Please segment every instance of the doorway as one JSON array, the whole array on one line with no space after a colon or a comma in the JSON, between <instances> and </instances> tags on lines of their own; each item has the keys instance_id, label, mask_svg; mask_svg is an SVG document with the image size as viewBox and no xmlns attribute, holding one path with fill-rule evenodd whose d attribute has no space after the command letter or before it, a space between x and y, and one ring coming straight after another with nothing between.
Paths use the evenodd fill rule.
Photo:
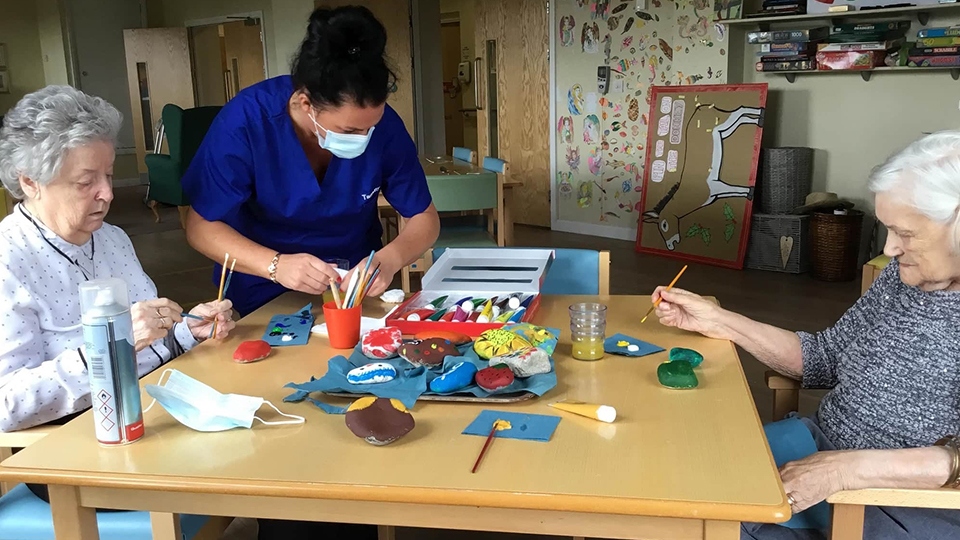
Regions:
<instances>
[{"instance_id":1,"label":"doorway","mask_svg":"<svg viewBox=\"0 0 960 540\"><path fill-rule=\"evenodd\" d=\"M257 17L228 17L228 22L195 25L189 28L189 40L196 106L222 106L231 99L241 90L266 79L261 19Z\"/></svg>"},{"instance_id":2,"label":"doorway","mask_svg":"<svg viewBox=\"0 0 960 540\"><path fill-rule=\"evenodd\" d=\"M461 29L458 14L442 14L441 33L441 42L444 106L444 111L446 150L448 154L452 152L452 147L465 147L464 136L463 104L462 95L466 77L461 77L459 70L461 43Z\"/></svg>"}]
</instances>

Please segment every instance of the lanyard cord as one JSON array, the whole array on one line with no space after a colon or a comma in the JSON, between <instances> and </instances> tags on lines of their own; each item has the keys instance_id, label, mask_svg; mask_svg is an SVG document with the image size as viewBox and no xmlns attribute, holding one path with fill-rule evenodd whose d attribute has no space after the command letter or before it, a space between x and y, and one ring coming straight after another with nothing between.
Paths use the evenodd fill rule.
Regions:
<instances>
[{"instance_id":1,"label":"lanyard cord","mask_svg":"<svg viewBox=\"0 0 960 540\"><path fill-rule=\"evenodd\" d=\"M71 258L48 239L45 236L42 229L32 216L28 215L21 205L19 208L21 212L36 228L42 240L53 249L61 256L77 268L83 275L88 282L90 279L86 272L76 259ZM93 265L93 269L94 277L96 277L95 258L95 236L91 235L91 255L88 257Z\"/></svg>"}]
</instances>

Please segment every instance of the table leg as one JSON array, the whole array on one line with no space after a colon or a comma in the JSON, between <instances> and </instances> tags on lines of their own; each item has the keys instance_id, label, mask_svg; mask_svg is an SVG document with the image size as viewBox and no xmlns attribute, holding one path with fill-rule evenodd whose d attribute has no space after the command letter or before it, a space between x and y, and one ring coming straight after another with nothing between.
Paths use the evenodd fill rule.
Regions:
<instances>
[{"instance_id":1,"label":"table leg","mask_svg":"<svg viewBox=\"0 0 960 540\"><path fill-rule=\"evenodd\" d=\"M833 508L831 529L829 537L832 540L863 540L864 513L864 505L833 504Z\"/></svg>"},{"instance_id":2,"label":"table leg","mask_svg":"<svg viewBox=\"0 0 960 540\"><path fill-rule=\"evenodd\" d=\"M396 528L392 526L378 526L378 540L396 540Z\"/></svg>"},{"instance_id":3,"label":"table leg","mask_svg":"<svg viewBox=\"0 0 960 540\"><path fill-rule=\"evenodd\" d=\"M178 540L182 538L180 519L179 514L161 513L150 512L150 517L153 540Z\"/></svg>"},{"instance_id":4,"label":"table leg","mask_svg":"<svg viewBox=\"0 0 960 540\"><path fill-rule=\"evenodd\" d=\"M79 488L73 486L49 485L49 490L51 509L54 525L55 536L57 540L99 540L99 534L97 525L95 509L80 506Z\"/></svg>"},{"instance_id":5,"label":"table leg","mask_svg":"<svg viewBox=\"0 0 960 540\"><path fill-rule=\"evenodd\" d=\"M513 197L513 188L508 188L504 190L504 206L503 210L504 222L501 226L504 227L505 244L508 246L514 246L514 224L512 215Z\"/></svg>"},{"instance_id":6,"label":"table leg","mask_svg":"<svg viewBox=\"0 0 960 540\"><path fill-rule=\"evenodd\" d=\"M711 521L709 520L704 522L704 540L739 540L740 536L740 523L728 521Z\"/></svg>"}]
</instances>

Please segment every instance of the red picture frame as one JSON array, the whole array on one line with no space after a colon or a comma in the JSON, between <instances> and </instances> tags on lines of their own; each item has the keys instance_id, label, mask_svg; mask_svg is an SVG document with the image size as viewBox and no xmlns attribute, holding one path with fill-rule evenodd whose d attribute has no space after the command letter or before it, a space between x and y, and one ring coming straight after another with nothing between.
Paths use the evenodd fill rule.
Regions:
<instances>
[{"instance_id":1,"label":"red picture frame","mask_svg":"<svg viewBox=\"0 0 960 540\"><path fill-rule=\"evenodd\" d=\"M752 84L685 86L652 86L645 153L641 207L635 250L639 253L645 253L742 270L748 244L768 87L765 83ZM723 170L723 143L745 125L754 131L751 138L746 139L741 134L734 140L741 148L752 142L752 154L745 163L745 151L736 153L734 159L740 159L734 167L736 178L729 183L719 178ZM714 125L701 127L699 118L696 130L710 133L711 147L708 160L685 147L694 119L702 110L710 113ZM697 156L703 178L692 172L685 176L686 168L692 154ZM717 211L722 213L723 227L700 227L695 220L698 216L718 224ZM740 231L734 256L729 245L729 230ZM717 237L717 253L728 253L727 257L709 255L714 233ZM685 116L687 101L697 104L689 117ZM664 112L665 95L671 98L671 109ZM681 102L679 127L676 118L677 102ZM665 182L668 172L678 179L674 182ZM711 105L710 95L715 96L721 105ZM665 117L669 123L665 134L662 123ZM671 155L674 159L672 170L666 158ZM664 153L667 143L677 148ZM676 151L683 147L682 164ZM709 247L693 245L698 240ZM728 114L721 124L719 116ZM719 157L715 150L719 139ZM691 240L681 249L685 239Z\"/></svg>"}]
</instances>

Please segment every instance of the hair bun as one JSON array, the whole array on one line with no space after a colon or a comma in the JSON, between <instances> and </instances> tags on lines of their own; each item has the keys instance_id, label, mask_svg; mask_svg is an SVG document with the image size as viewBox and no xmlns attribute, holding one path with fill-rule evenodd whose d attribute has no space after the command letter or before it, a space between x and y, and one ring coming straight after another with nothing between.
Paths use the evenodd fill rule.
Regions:
<instances>
[{"instance_id":1,"label":"hair bun","mask_svg":"<svg viewBox=\"0 0 960 540\"><path fill-rule=\"evenodd\" d=\"M315 10L310 17L307 41L312 42L317 55L327 61L356 61L362 58L373 59L384 55L387 37L385 29L368 8L361 6L347 6L333 9L321 8Z\"/></svg>"}]
</instances>

